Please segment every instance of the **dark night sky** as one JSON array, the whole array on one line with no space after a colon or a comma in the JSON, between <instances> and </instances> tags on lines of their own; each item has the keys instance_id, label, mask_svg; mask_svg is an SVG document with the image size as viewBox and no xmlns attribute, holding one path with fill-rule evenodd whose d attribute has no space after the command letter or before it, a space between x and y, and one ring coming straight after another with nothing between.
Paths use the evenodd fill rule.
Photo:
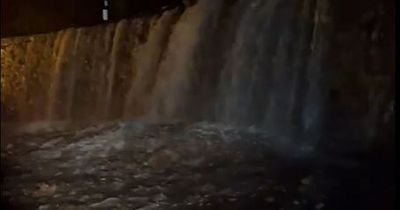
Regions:
<instances>
[{"instance_id":1,"label":"dark night sky","mask_svg":"<svg viewBox=\"0 0 400 210\"><path fill-rule=\"evenodd\" d=\"M103 0L1 0L1 37L26 35L38 33L50 32L69 27L78 26L88 26L98 24L103 22L101 17L103 6ZM137 15L149 13L153 13L160 10L165 5L177 5L182 0L109 0L109 10L111 22L112 21Z\"/></svg>"}]
</instances>

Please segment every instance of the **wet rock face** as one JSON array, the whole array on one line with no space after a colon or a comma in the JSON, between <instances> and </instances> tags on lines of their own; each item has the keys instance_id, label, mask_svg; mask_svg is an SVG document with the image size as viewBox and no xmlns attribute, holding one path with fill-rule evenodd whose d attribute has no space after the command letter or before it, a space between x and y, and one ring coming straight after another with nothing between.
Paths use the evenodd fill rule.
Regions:
<instances>
[{"instance_id":1,"label":"wet rock face","mask_svg":"<svg viewBox=\"0 0 400 210\"><path fill-rule=\"evenodd\" d=\"M394 116L392 110L394 99L394 26L394 12L391 1L382 1L371 0L367 1L353 1L350 5L343 1L332 2L333 25L331 37L332 46L328 60L329 75L330 79L326 106L327 112L326 131L338 131L330 136L332 147L337 146L336 151L360 147L360 142L370 142L377 139L375 146L381 146L388 147L393 137L392 129ZM345 140L346 144L339 144ZM365 135L360 135L361 131Z\"/></svg>"}]
</instances>

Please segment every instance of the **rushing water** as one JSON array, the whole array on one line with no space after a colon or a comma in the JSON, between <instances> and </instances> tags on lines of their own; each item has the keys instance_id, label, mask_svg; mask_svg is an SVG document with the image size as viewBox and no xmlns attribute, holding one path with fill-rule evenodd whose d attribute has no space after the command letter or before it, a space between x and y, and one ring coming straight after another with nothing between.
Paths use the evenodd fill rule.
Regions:
<instances>
[{"instance_id":1,"label":"rushing water","mask_svg":"<svg viewBox=\"0 0 400 210\"><path fill-rule=\"evenodd\" d=\"M331 23L329 0L236 0L199 0L194 6L165 11L157 16L139 18L85 28L71 28L54 33L7 39L2 39L1 59L2 75L2 103L12 119L22 121L71 121L101 121L113 119L161 121L187 120L192 121L211 121L244 126L254 126L266 129L278 135L318 137L324 117L324 101L327 91L324 83L327 76L324 60L328 46L326 32Z\"/></svg>"}]
</instances>

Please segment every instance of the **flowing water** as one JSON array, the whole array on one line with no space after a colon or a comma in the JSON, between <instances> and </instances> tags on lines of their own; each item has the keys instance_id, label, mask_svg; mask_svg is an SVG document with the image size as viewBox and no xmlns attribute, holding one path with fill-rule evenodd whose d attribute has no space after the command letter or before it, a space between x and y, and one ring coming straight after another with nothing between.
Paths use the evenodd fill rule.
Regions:
<instances>
[{"instance_id":1,"label":"flowing water","mask_svg":"<svg viewBox=\"0 0 400 210\"><path fill-rule=\"evenodd\" d=\"M120 209L153 209L155 203L162 209L322 209L357 209L382 209L380 200L394 199L392 178L385 175L391 166L393 158L379 159L390 153L386 150L380 154L377 163L371 163L374 157L362 162L353 157L375 138L382 145L390 143L394 129L394 84L390 69L378 70L391 65L378 65L388 53L373 44L362 30L355 27L340 34L340 19L333 16L332 7L340 8L338 3L326 0L198 0L194 5L162 11L159 15L122 20L118 22L82 28L70 28L52 33L1 39L1 94L2 132L1 159L7 165L4 193L12 204L26 204L31 210L45 204L49 208L61 204L68 209L85 209L101 205L101 200L118 202ZM36 199L37 193L54 185L57 192L54 198ZM17 136L3 122L25 124ZM376 207L365 201L378 197ZM349 150L352 158L340 156ZM36 183L39 178L51 184ZM374 50L379 53L371 56L367 53ZM44 127L44 133L37 130ZM70 204L79 206L67 208Z\"/></svg>"},{"instance_id":2,"label":"flowing water","mask_svg":"<svg viewBox=\"0 0 400 210\"><path fill-rule=\"evenodd\" d=\"M331 35L338 18L333 16L331 1L325 0L251 0L200 0L194 5L164 11L157 15L123 20L118 22L83 28L71 28L52 33L1 39L2 120L22 122L46 122L52 124L56 122L100 122L112 120L137 120L154 122L201 121L230 124L236 126L254 126L265 130L277 136L285 136L311 140L320 139L325 132L328 138L347 139L373 139L378 133L377 128L384 115L393 116L390 75L367 75L368 57L362 57L370 45L362 31ZM355 39L344 46L338 40L344 37ZM338 46L331 46L336 42Z\"/></svg>"},{"instance_id":3,"label":"flowing water","mask_svg":"<svg viewBox=\"0 0 400 210\"><path fill-rule=\"evenodd\" d=\"M14 112L16 119L26 121L95 121L109 119L142 119L158 121L183 120L204 120L265 127L278 133L306 132L316 128L321 119L321 65L321 58L324 50L323 25L327 10L327 1L306 0L293 2L288 0L252 1L218 1L204 0L183 10L171 10L154 17L145 17L92 27L75 29L71 28L54 33L2 40L2 79L4 99ZM7 64L7 59L14 60Z\"/></svg>"}]
</instances>

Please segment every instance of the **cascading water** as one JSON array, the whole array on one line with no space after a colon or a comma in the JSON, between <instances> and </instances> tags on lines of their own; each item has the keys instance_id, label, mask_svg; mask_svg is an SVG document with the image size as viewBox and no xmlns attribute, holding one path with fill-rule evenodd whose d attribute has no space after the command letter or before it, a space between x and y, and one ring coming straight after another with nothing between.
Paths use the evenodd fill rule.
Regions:
<instances>
[{"instance_id":1,"label":"cascading water","mask_svg":"<svg viewBox=\"0 0 400 210\"><path fill-rule=\"evenodd\" d=\"M195 121L212 121L244 126L260 127L278 135L317 137L323 120L326 80L327 71L323 71L328 42L326 32L331 25L327 0L270 0L266 1L258 0L202 0L187 8L166 11L157 16L123 20L117 23L77 29L67 29L54 33L6 39L2 39L1 49L2 55L2 104L7 110L10 119L27 122L42 121L96 122L113 119L134 119L158 121L186 120Z\"/></svg>"},{"instance_id":2,"label":"cascading water","mask_svg":"<svg viewBox=\"0 0 400 210\"><path fill-rule=\"evenodd\" d=\"M394 36L383 12L391 6L379 6L376 12L371 1L296 0L183 0L179 1L150 1L194 3L164 11L157 15L125 20L91 27L71 28L52 33L1 39L1 205L8 203L17 209L241 209L387 209L394 200L394 176L390 175L394 167Z\"/></svg>"}]
</instances>

